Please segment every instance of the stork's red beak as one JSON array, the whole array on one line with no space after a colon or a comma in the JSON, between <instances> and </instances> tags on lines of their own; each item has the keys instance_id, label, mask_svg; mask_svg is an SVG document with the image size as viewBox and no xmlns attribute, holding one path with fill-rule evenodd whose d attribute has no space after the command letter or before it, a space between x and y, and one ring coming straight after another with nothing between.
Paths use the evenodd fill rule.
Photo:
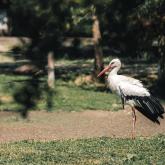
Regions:
<instances>
[{"instance_id":1,"label":"stork's red beak","mask_svg":"<svg viewBox=\"0 0 165 165\"><path fill-rule=\"evenodd\" d=\"M111 69L111 65L108 66L100 72L97 76L98 77L102 76L105 72L107 72Z\"/></svg>"}]
</instances>

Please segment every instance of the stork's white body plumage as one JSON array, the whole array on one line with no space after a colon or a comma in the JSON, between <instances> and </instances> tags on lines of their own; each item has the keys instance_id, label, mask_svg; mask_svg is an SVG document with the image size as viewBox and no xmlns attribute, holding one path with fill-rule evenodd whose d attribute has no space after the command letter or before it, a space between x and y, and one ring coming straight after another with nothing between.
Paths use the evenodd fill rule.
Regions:
<instances>
[{"instance_id":1,"label":"stork's white body plumage","mask_svg":"<svg viewBox=\"0 0 165 165\"><path fill-rule=\"evenodd\" d=\"M121 98L122 94L125 96L150 96L150 95L149 91L145 88L144 87L143 85L139 80L128 77L122 75L114 74L109 74L108 79L108 84L110 88L113 92L116 92ZM135 106L136 104L135 102L128 100L126 100L126 103L132 106Z\"/></svg>"},{"instance_id":2,"label":"stork's white body plumage","mask_svg":"<svg viewBox=\"0 0 165 165\"><path fill-rule=\"evenodd\" d=\"M108 79L108 84L111 90L117 93L121 98L123 106L123 109L125 104L129 104L132 108L133 124L133 131L132 136L134 139L134 133L136 118L135 112L135 108L137 109L154 122L155 122L159 123L158 118L159 117L163 118L162 114L164 113L164 109L157 99L150 94L148 90L143 85L139 80L129 77L117 74L119 70L121 67L121 63L119 59L113 59L110 63L98 76L100 76L106 72L109 71Z\"/></svg>"}]
</instances>

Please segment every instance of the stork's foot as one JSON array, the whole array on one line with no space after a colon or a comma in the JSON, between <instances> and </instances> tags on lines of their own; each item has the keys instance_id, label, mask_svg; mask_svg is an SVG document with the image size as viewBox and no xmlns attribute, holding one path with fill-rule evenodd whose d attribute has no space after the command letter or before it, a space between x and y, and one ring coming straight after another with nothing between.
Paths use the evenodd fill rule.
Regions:
<instances>
[{"instance_id":1,"label":"stork's foot","mask_svg":"<svg viewBox=\"0 0 165 165\"><path fill-rule=\"evenodd\" d=\"M134 131L133 133L132 131L132 135L131 139L134 140L136 136Z\"/></svg>"}]
</instances>

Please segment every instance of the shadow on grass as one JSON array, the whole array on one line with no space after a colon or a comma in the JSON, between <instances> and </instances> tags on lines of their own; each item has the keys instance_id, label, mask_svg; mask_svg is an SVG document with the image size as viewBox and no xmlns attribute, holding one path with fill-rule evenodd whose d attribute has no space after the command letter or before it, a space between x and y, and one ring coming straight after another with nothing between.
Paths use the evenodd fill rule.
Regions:
<instances>
[{"instance_id":1,"label":"shadow on grass","mask_svg":"<svg viewBox=\"0 0 165 165\"><path fill-rule=\"evenodd\" d=\"M53 89L51 89L47 87L46 94L46 107L48 112L52 112L54 107L54 100L52 99L56 98L54 96L56 95L56 91Z\"/></svg>"},{"instance_id":2,"label":"shadow on grass","mask_svg":"<svg viewBox=\"0 0 165 165\"><path fill-rule=\"evenodd\" d=\"M19 104L21 108L19 109L18 110L23 118L27 118L28 116L28 111L34 109L36 109L37 102L40 100L44 92L46 95L46 100L45 98L46 103L46 107L45 107L48 112L50 112L53 110L54 104L54 100L53 100L56 93L54 89L50 89L47 85L47 84L45 85L46 82L44 80L40 80L40 77L38 76L34 76L34 75L30 77L30 79L24 81L24 83L19 90L14 93L14 100ZM42 89L41 84L45 86L47 86L43 88ZM14 81L19 83L21 81Z\"/></svg>"},{"instance_id":3,"label":"shadow on grass","mask_svg":"<svg viewBox=\"0 0 165 165\"><path fill-rule=\"evenodd\" d=\"M21 88L17 91L14 93L14 97L15 101L19 104L21 108L18 110L23 118L27 118L28 116L28 110L33 109L35 107L37 99L39 99L41 92L39 88L39 84L38 77L34 76L32 76L28 81L24 82L23 86L21 86Z\"/></svg>"}]
</instances>

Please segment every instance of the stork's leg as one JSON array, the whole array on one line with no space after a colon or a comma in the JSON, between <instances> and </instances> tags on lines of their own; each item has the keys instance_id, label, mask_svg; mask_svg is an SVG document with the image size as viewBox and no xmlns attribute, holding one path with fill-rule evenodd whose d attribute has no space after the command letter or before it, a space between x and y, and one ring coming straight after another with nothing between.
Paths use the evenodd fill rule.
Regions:
<instances>
[{"instance_id":1,"label":"stork's leg","mask_svg":"<svg viewBox=\"0 0 165 165\"><path fill-rule=\"evenodd\" d=\"M136 119L136 115L135 110L132 106L132 139L135 139L135 129Z\"/></svg>"}]
</instances>

